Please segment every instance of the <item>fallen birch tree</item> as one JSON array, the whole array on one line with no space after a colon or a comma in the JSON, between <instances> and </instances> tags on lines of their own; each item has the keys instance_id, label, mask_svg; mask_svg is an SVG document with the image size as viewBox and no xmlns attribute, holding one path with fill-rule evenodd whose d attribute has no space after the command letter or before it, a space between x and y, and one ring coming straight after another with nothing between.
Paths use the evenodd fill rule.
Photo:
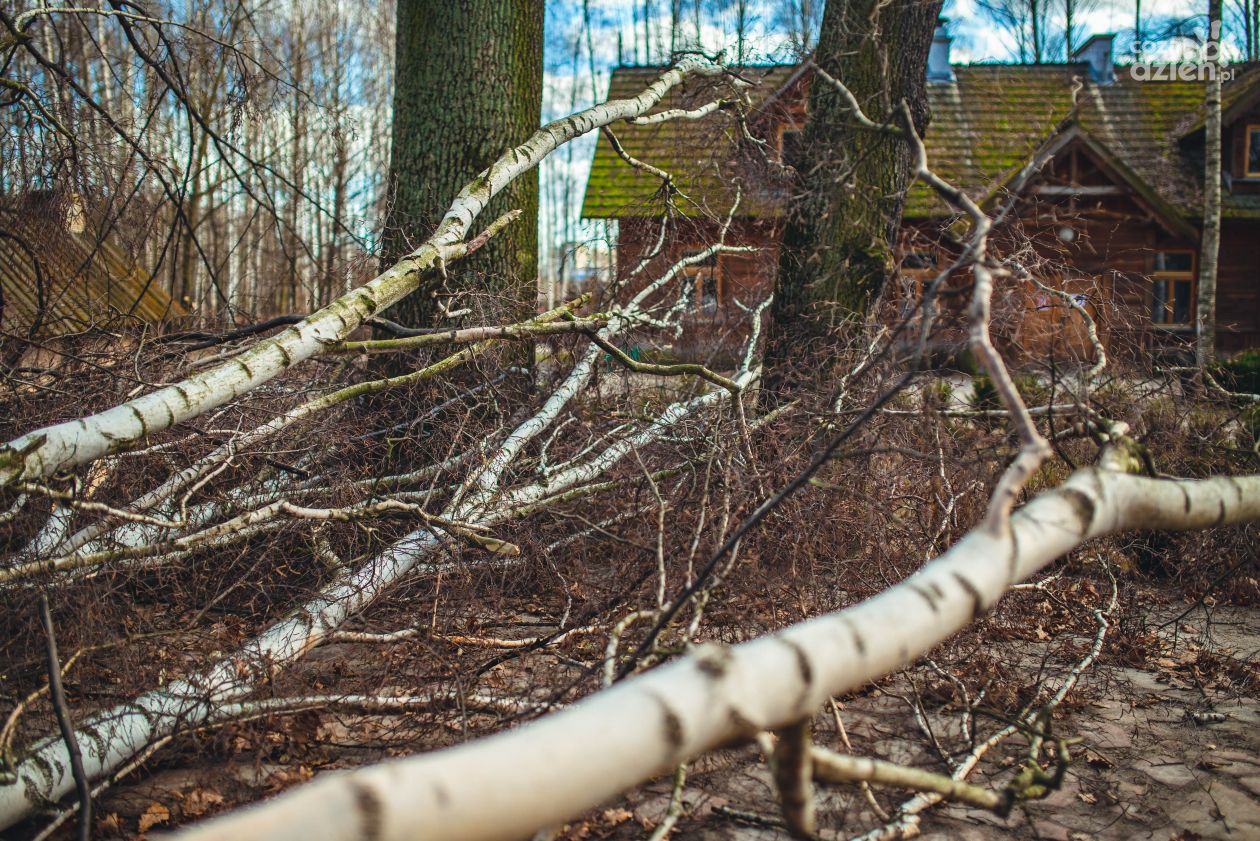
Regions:
<instances>
[{"instance_id":1,"label":"fallen birch tree","mask_svg":"<svg viewBox=\"0 0 1260 841\"><path fill-rule=\"evenodd\" d=\"M1062 487L1044 492L1010 518L1009 527L976 529L910 579L853 608L807 621L768 637L734 647L706 644L679 661L630 679L527 726L457 747L323 779L270 801L189 829L180 836L187 839L306 838L330 841L370 838L386 841L434 838L475 841L519 838L556 825L692 758L813 716L831 696L853 690L922 655L992 607L1007 589L1088 540L1133 529L1203 529L1260 519L1260 477L1220 478L1200 481L1150 479L1123 471L1134 463L1122 440L1102 465L1077 472Z\"/></svg>"},{"instance_id":2,"label":"fallen birch tree","mask_svg":"<svg viewBox=\"0 0 1260 841\"><path fill-rule=\"evenodd\" d=\"M720 77L719 65L689 56L637 98L599 106L544 128L462 192L436 234L402 263L318 314L200 374L98 414L33 431L7 444L0 461L0 483L25 500L45 497L53 507L41 530L0 574L0 588L12 598L42 587L69 586L98 570L143 573L295 521L311 525L313 554L333 569L326 581L229 654L80 721L75 733L88 779L108 778L172 736L222 719L317 645L343 636L343 626L407 578L520 563L519 538L506 535L507 524L577 498L614 493L631 482L610 472L634 458L655 500L628 506L629 514L656 511L655 607L628 612L609 632L603 671L612 687L535 723L456 748L325 779L271 802L188 830L193 837L508 838L553 826L654 775L671 772L683 786L683 763L712 749L783 730L794 749L776 751L786 823L799 835L813 831L807 720L830 698L907 664L991 609L1009 588L1088 540L1133 529L1198 529L1260 519L1260 478L1157 479L1134 476L1143 466L1123 428L1086 406L1092 370L1076 403L1082 431L1107 444L1102 460L1012 513L1029 480L1050 458L1050 442L1038 425L1062 406L1027 407L990 336L992 296L1002 268L987 250L992 221L965 193L935 176L914 130L868 120L852 101L855 120L872 131L895 131L912 147L917 176L972 221L966 247L954 266L974 275L968 320L970 344L993 382L1017 441L978 525L918 573L859 605L736 647L701 644L671 664L615 683L621 636L637 621L656 623L640 650L658 662L669 653L653 647L656 636L684 608L695 610L682 642L696 640L706 598L730 571L745 534L840 453L839 446L915 378L913 369L872 401L780 491L766 496L749 433L768 418L745 418L744 395L758 381L757 352L766 300L746 308L750 339L730 376L696 365L660 365L633 360L617 343L635 330L680 331L693 289L687 271L718 254L750 251L724 242L739 204L729 209L716 242L657 271L648 268L667 240L672 209L663 217L655 250L618 280L606 312L582 314L583 299L521 323L472 327L418 337L354 343L349 332L492 234L507 218L465 243L481 207L495 189L577 134L623 119L699 118L707 107L648 113L684 76ZM216 500L193 502L242 453L367 394L384 394L437 378L498 343L544 337L574 342L539 396L445 456L392 475L352 472L345 504L310 499L328 492L336 442L314 442L300 463L251 485L227 483ZM151 448L148 438L251 392L304 359L326 355L337 360L466 341L477 343L411 373L354 383L318 396L293 399L263 423L242 429L130 500L107 504L88 497L116 473L119 458ZM756 481L762 501L738 529L715 528L722 543L705 566L691 564L706 524L702 510L679 594L672 597L663 538L670 504L656 483L677 472L696 472L699 458L651 464L655 446L683 442L700 455L721 449ZM8 827L80 785L62 739L48 736L15 753L0 790L0 826ZM566 442L566 426L583 424L577 404L592 394L605 362L650 377L689 377L699 381L649 411L599 419L584 441ZM347 563L318 542L321 524L411 519L385 546ZM845 375L819 426L829 431L846 408L843 389L874 365L876 341L866 359ZM76 466L89 468L81 486L62 492L40 482ZM920 351L934 320L930 298L948 269L921 302ZM670 203L670 174L623 154L629 166L650 166ZM467 545L486 555L452 558ZM881 779L910 779L880 766ZM587 525L600 530L624 513Z\"/></svg>"}]
</instances>

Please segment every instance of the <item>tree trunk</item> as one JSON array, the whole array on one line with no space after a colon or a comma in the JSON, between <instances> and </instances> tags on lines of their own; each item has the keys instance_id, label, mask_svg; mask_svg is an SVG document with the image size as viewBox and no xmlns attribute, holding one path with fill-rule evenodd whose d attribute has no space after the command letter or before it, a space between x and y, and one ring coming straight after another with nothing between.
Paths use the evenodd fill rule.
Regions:
<instances>
[{"instance_id":1,"label":"tree trunk","mask_svg":"<svg viewBox=\"0 0 1260 841\"><path fill-rule=\"evenodd\" d=\"M1065 0L1064 6L1065 14L1065 61L1071 62L1074 50L1073 33L1075 13L1075 0Z\"/></svg>"},{"instance_id":2,"label":"tree trunk","mask_svg":"<svg viewBox=\"0 0 1260 841\"><path fill-rule=\"evenodd\" d=\"M1216 293L1221 223L1222 135L1221 74L1219 63L1220 42L1221 0L1209 0L1209 39L1207 49L1207 59L1211 64L1211 71L1208 76L1206 97L1205 158L1203 222L1197 302L1197 323L1196 362L1201 369L1215 359L1216 307Z\"/></svg>"},{"instance_id":3,"label":"tree trunk","mask_svg":"<svg viewBox=\"0 0 1260 841\"><path fill-rule=\"evenodd\" d=\"M1134 61L1142 61L1142 25L1141 0L1135 0L1135 13L1134 20L1135 24L1134 31Z\"/></svg>"},{"instance_id":4,"label":"tree trunk","mask_svg":"<svg viewBox=\"0 0 1260 841\"><path fill-rule=\"evenodd\" d=\"M766 361L768 391L777 392L792 366L815 349L841 322L864 315L893 268L893 246L912 172L908 145L899 138L853 128L849 111L838 92L824 83L812 85L802 159L793 163L800 179L785 225ZM823 70L844 82L872 118L889 117L902 98L909 104L917 130L923 132L929 118L925 87L926 61L941 1L921 3L910 0L844 0L827 3L815 59Z\"/></svg>"},{"instance_id":5,"label":"tree trunk","mask_svg":"<svg viewBox=\"0 0 1260 841\"><path fill-rule=\"evenodd\" d=\"M1030 0L1030 18L1032 33L1033 55L1035 64L1043 63L1044 53L1041 15L1042 11L1038 0Z\"/></svg>"},{"instance_id":6,"label":"tree trunk","mask_svg":"<svg viewBox=\"0 0 1260 841\"><path fill-rule=\"evenodd\" d=\"M503 153L526 140L541 124L543 0L399 0L397 8L396 68L390 172L391 202L382 265L389 265L433 233L458 191ZM506 298L508 312L502 316L510 321L533 309L536 296L538 184L536 171L517 179L486 207L486 222L516 208L524 215L460 266L447 283L447 291L474 290ZM437 288L426 284L392 310L392 317L412 326L430 326L434 320Z\"/></svg>"}]
</instances>

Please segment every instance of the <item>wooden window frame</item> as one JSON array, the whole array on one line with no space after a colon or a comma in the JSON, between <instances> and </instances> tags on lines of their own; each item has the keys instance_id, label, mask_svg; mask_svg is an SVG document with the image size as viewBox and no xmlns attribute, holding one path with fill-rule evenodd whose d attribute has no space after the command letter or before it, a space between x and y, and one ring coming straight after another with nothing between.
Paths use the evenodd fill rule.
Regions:
<instances>
[{"instance_id":1,"label":"wooden window frame","mask_svg":"<svg viewBox=\"0 0 1260 841\"><path fill-rule=\"evenodd\" d=\"M1152 283L1150 316L1152 325L1163 328L1183 328L1193 326L1195 320L1197 285L1197 254L1193 248L1156 249L1152 257L1152 269L1149 275ZM1156 259L1154 254L1185 254L1190 256L1190 269L1185 271L1175 270L1155 270L1154 265ZM1184 321L1174 321L1174 314L1176 297L1175 290L1178 283L1187 283L1189 287L1187 317ZM1157 320L1155 309L1155 283L1165 283L1165 291L1163 309L1164 320ZM1167 294L1170 289L1172 294Z\"/></svg>"},{"instance_id":2,"label":"wooden window frame","mask_svg":"<svg viewBox=\"0 0 1260 841\"><path fill-rule=\"evenodd\" d=\"M789 164L785 157L785 149L784 145L785 137L788 133L796 133L803 137L804 125L798 125L795 120L788 119L778 124L775 133L775 148L780 163L785 165Z\"/></svg>"},{"instance_id":3,"label":"wooden window frame","mask_svg":"<svg viewBox=\"0 0 1260 841\"><path fill-rule=\"evenodd\" d=\"M917 304L922 297L926 285L937 278L943 269L939 249L932 247L926 248L902 248L896 274L903 280L901 289L914 297L909 303ZM908 267L904 264L913 256L923 257L929 265L918 267Z\"/></svg>"},{"instance_id":4,"label":"wooden window frame","mask_svg":"<svg viewBox=\"0 0 1260 841\"><path fill-rule=\"evenodd\" d=\"M1253 145L1253 135L1260 141L1260 123L1250 123L1245 126L1244 137L1243 177L1247 178L1260 178L1260 169L1251 170L1251 160Z\"/></svg>"},{"instance_id":5,"label":"wooden window frame","mask_svg":"<svg viewBox=\"0 0 1260 841\"><path fill-rule=\"evenodd\" d=\"M707 261L686 266L682 272L688 283L689 306L688 311L692 317L712 319L720 317L725 303L724 274L722 267L722 255L715 254ZM704 284L706 277L711 275L714 282L715 297L712 310L706 310L703 305L704 297ZM705 250L702 248L689 248L683 251L683 258L694 256Z\"/></svg>"}]
</instances>

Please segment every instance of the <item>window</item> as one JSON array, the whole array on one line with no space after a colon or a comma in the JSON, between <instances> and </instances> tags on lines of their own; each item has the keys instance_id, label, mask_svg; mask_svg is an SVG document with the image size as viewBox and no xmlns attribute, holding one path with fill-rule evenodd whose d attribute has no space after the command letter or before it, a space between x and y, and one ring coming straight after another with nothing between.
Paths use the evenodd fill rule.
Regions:
<instances>
[{"instance_id":1,"label":"window","mask_svg":"<svg viewBox=\"0 0 1260 841\"><path fill-rule=\"evenodd\" d=\"M935 272L937 263L936 254L931 251L910 251L905 253L902 258L901 267L903 274L916 274L920 272L930 274Z\"/></svg>"},{"instance_id":2,"label":"window","mask_svg":"<svg viewBox=\"0 0 1260 841\"><path fill-rule=\"evenodd\" d=\"M689 280L685 292L691 309L695 314L710 316L716 315L722 303L722 279L716 254L710 256L701 261L687 266L684 270L684 276ZM684 258L691 258L701 253L700 249L684 251Z\"/></svg>"},{"instance_id":3,"label":"window","mask_svg":"<svg viewBox=\"0 0 1260 841\"><path fill-rule=\"evenodd\" d=\"M899 278L898 293L902 301L901 308L902 318L909 318L916 309L923 295L924 287L936 278L938 271L938 256L935 250L922 248L910 249L910 243L901 243L900 248L900 263L898 269Z\"/></svg>"},{"instance_id":4,"label":"window","mask_svg":"<svg viewBox=\"0 0 1260 841\"><path fill-rule=\"evenodd\" d=\"M1246 131L1246 137L1245 176L1250 177L1260 177L1260 125L1248 125Z\"/></svg>"},{"instance_id":5,"label":"window","mask_svg":"<svg viewBox=\"0 0 1260 841\"><path fill-rule=\"evenodd\" d=\"M785 128L780 134L780 159L784 165L796 168L800 162L803 144L803 135L800 130L792 128Z\"/></svg>"},{"instance_id":6,"label":"window","mask_svg":"<svg viewBox=\"0 0 1260 841\"><path fill-rule=\"evenodd\" d=\"M1193 320L1195 276L1194 271L1194 252L1187 251L1159 251L1155 253L1152 272L1152 323L1173 326L1190 324Z\"/></svg>"}]
</instances>

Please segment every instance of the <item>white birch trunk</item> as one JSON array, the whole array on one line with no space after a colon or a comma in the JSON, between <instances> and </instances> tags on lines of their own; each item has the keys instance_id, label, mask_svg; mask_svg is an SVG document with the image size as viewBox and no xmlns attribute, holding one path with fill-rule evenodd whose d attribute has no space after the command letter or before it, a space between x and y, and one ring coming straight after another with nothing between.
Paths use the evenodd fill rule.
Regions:
<instances>
[{"instance_id":1,"label":"white birch trunk","mask_svg":"<svg viewBox=\"0 0 1260 841\"><path fill-rule=\"evenodd\" d=\"M325 346L343 340L372 314L386 309L417 288L425 271L462 257L462 242L489 200L565 142L610 123L643 115L658 103L663 95L691 74L719 75L723 69L699 56L688 56L663 74L638 97L607 102L546 125L524 143L504 155L466 187L453 202L434 235L411 254L367 283L274 337L260 341L228 361L182 381L99 413L49 426L21 436L0 447L0 486L39 479L128 447L147 436L193 418L255 388L297 364L323 352Z\"/></svg>"},{"instance_id":2,"label":"white birch trunk","mask_svg":"<svg viewBox=\"0 0 1260 841\"><path fill-rule=\"evenodd\" d=\"M1222 174L1222 68L1220 57L1221 0L1209 0L1209 37L1205 58L1210 61L1206 95L1204 197L1199 273L1196 306L1196 363L1201 369L1215 361L1217 284L1221 230Z\"/></svg>"},{"instance_id":3,"label":"white birch trunk","mask_svg":"<svg viewBox=\"0 0 1260 841\"><path fill-rule=\"evenodd\" d=\"M193 827L181 835L191 841L258 839L446 839L515 839L562 822L707 751L811 716L829 696L852 690L917 658L991 607L1008 588L1089 539L1129 529L1199 529L1260 518L1260 477L1167 481L1092 468L1078 471L1061 487L1041 494L997 530L979 528L908 580L859 605L735 647L703 646L693 655L624 682L532 724L454 748L326 777L276 798Z\"/></svg>"}]
</instances>

